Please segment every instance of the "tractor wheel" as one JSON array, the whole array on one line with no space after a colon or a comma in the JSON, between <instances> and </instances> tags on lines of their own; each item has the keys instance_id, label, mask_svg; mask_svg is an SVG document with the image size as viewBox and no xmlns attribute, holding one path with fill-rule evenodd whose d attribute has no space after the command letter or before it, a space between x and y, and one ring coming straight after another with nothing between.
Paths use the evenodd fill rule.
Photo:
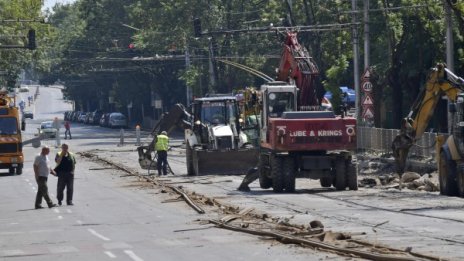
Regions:
<instances>
[{"instance_id":1,"label":"tractor wheel","mask_svg":"<svg viewBox=\"0 0 464 261\"><path fill-rule=\"evenodd\" d=\"M273 187L273 191L277 193L279 193L283 192L285 184L284 177L283 172L282 174L283 163L283 159L280 157L273 156L272 155L270 165L271 163L271 172Z\"/></svg>"},{"instance_id":2,"label":"tractor wheel","mask_svg":"<svg viewBox=\"0 0 464 261\"><path fill-rule=\"evenodd\" d=\"M332 186L332 178L320 178L320 183L322 187L327 188Z\"/></svg>"},{"instance_id":3,"label":"tractor wheel","mask_svg":"<svg viewBox=\"0 0 464 261\"><path fill-rule=\"evenodd\" d=\"M338 159L336 159L335 166L335 174L336 172L334 185L336 189L337 190L345 190L346 186L346 167L345 160L340 158Z\"/></svg>"},{"instance_id":4,"label":"tractor wheel","mask_svg":"<svg viewBox=\"0 0 464 261\"><path fill-rule=\"evenodd\" d=\"M456 196L457 194L456 175L456 163L452 160L448 160L444 151L441 151L440 154L439 171L440 193L442 195L452 196Z\"/></svg>"},{"instance_id":5,"label":"tractor wheel","mask_svg":"<svg viewBox=\"0 0 464 261\"><path fill-rule=\"evenodd\" d=\"M295 192L295 184L296 178L295 167L295 163L293 158L289 156L283 159L283 168L282 172L284 179L284 188L286 192L291 193Z\"/></svg>"},{"instance_id":6,"label":"tractor wheel","mask_svg":"<svg viewBox=\"0 0 464 261\"><path fill-rule=\"evenodd\" d=\"M22 174L23 166L21 165L17 167L16 168L16 173L17 175L21 175Z\"/></svg>"},{"instance_id":7,"label":"tractor wheel","mask_svg":"<svg viewBox=\"0 0 464 261\"><path fill-rule=\"evenodd\" d=\"M187 170L187 174L188 176L192 176L195 175L193 163L192 149L189 143L187 141L186 148L186 158Z\"/></svg>"},{"instance_id":8,"label":"tractor wheel","mask_svg":"<svg viewBox=\"0 0 464 261\"><path fill-rule=\"evenodd\" d=\"M259 173L259 183L261 188L264 189L268 189L272 187L273 180L269 176L268 169L260 158L258 169Z\"/></svg>"},{"instance_id":9,"label":"tractor wheel","mask_svg":"<svg viewBox=\"0 0 464 261\"><path fill-rule=\"evenodd\" d=\"M460 171L457 171L457 175L456 179L457 183L457 190L458 194L460 197L464 197L464 172L462 170L458 170Z\"/></svg>"},{"instance_id":10,"label":"tractor wheel","mask_svg":"<svg viewBox=\"0 0 464 261\"><path fill-rule=\"evenodd\" d=\"M351 190L358 190L358 184L356 168L352 163L350 158L349 160L346 160L346 175L347 173L346 179L347 177L346 183L348 184L346 184L350 191Z\"/></svg>"}]
</instances>

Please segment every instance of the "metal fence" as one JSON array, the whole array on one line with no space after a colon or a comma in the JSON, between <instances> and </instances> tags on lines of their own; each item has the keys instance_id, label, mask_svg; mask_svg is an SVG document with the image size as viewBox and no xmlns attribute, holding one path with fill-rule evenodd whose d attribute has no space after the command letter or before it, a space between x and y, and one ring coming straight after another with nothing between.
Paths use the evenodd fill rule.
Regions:
<instances>
[{"instance_id":1,"label":"metal fence","mask_svg":"<svg viewBox=\"0 0 464 261\"><path fill-rule=\"evenodd\" d=\"M376 152L382 154L391 154L392 152L391 145L393 140L399 133L399 129L387 129L368 127L357 127L357 143L358 149ZM435 139L437 135L436 133L431 133L425 132L420 140L419 140L410 148L409 156L425 158L435 158Z\"/></svg>"}]
</instances>

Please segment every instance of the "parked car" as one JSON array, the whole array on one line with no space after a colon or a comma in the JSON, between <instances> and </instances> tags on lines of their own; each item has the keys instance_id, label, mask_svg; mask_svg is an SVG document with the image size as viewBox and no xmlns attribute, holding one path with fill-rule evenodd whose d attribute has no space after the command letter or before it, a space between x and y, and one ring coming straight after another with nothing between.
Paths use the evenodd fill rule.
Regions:
<instances>
[{"instance_id":1,"label":"parked car","mask_svg":"<svg viewBox=\"0 0 464 261\"><path fill-rule=\"evenodd\" d=\"M23 116L25 119L28 118L33 119L34 117L33 118L33 113L30 111L25 111L23 112Z\"/></svg>"},{"instance_id":2,"label":"parked car","mask_svg":"<svg viewBox=\"0 0 464 261\"><path fill-rule=\"evenodd\" d=\"M19 92L29 92L29 88L26 86L22 86L19 88Z\"/></svg>"},{"instance_id":3,"label":"parked car","mask_svg":"<svg viewBox=\"0 0 464 261\"><path fill-rule=\"evenodd\" d=\"M109 117L110 113L105 113L101 116L100 120L99 125L103 127L108 127L108 125Z\"/></svg>"},{"instance_id":4,"label":"parked car","mask_svg":"<svg viewBox=\"0 0 464 261\"><path fill-rule=\"evenodd\" d=\"M82 123L84 123L85 122L86 114L85 112L81 112L78 117L78 118L77 122Z\"/></svg>"},{"instance_id":5,"label":"parked car","mask_svg":"<svg viewBox=\"0 0 464 261\"><path fill-rule=\"evenodd\" d=\"M39 131L40 135L42 135L46 138L55 138L57 130L54 128L53 127L53 121L45 121L40 124L40 128Z\"/></svg>"},{"instance_id":6,"label":"parked car","mask_svg":"<svg viewBox=\"0 0 464 261\"><path fill-rule=\"evenodd\" d=\"M127 127L127 122L126 115L125 117L122 113L114 112L109 115L108 126L112 128L118 128L116 127L125 128Z\"/></svg>"},{"instance_id":7,"label":"parked car","mask_svg":"<svg viewBox=\"0 0 464 261\"><path fill-rule=\"evenodd\" d=\"M89 124L91 124L95 125L99 124L101 117L103 113L101 110L97 110L93 112L92 112L90 117L89 120Z\"/></svg>"},{"instance_id":8,"label":"parked car","mask_svg":"<svg viewBox=\"0 0 464 261\"><path fill-rule=\"evenodd\" d=\"M89 121L92 114L92 112L87 112L85 115L83 122L83 123L88 124L89 124Z\"/></svg>"}]
</instances>

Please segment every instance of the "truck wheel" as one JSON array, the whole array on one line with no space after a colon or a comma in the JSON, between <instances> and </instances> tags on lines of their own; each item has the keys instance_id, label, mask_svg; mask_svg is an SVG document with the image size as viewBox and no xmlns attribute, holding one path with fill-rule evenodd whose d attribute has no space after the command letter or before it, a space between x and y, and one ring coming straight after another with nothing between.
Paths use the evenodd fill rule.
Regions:
<instances>
[{"instance_id":1,"label":"truck wheel","mask_svg":"<svg viewBox=\"0 0 464 261\"><path fill-rule=\"evenodd\" d=\"M282 170L284 181L284 187L286 192L291 193L295 191L295 181L296 177L295 172L295 166L294 159L289 156L283 159L283 172Z\"/></svg>"},{"instance_id":2,"label":"truck wheel","mask_svg":"<svg viewBox=\"0 0 464 261\"><path fill-rule=\"evenodd\" d=\"M452 196L456 196L457 194L456 175L456 163L452 160L448 160L444 151L440 152L439 172L440 194L443 195Z\"/></svg>"},{"instance_id":3,"label":"truck wheel","mask_svg":"<svg viewBox=\"0 0 464 261\"><path fill-rule=\"evenodd\" d=\"M192 161L193 171L192 175L194 176L198 176L199 174L199 160L198 155L195 150L195 148L192 148Z\"/></svg>"},{"instance_id":4,"label":"truck wheel","mask_svg":"<svg viewBox=\"0 0 464 261\"><path fill-rule=\"evenodd\" d=\"M186 158L187 170L187 174L188 176L192 176L196 173L194 171L193 160L192 153L192 149L189 143L187 141L186 148Z\"/></svg>"},{"instance_id":5,"label":"truck wheel","mask_svg":"<svg viewBox=\"0 0 464 261\"><path fill-rule=\"evenodd\" d=\"M273 187L273 191L277 193L279 193L283 192L284 188L284 176L282 172L283 163L283 159L280 157L273 156L272 155L270 165L271 163L271 172Z\"/></svg>"},{"instance_id":6,"label":"truck wheel","mask_svg":"<svg viewBox=\"0 0 464 261\"><path fill-rule=\"evenodd\" d=\"M460 197L464 197L464 172L462 171L458 171L457 176L457 190L458 194Z\"/></svg>"},{"instance_id":7,"label":"truck wheel","mask_svg":"<svg viewBox=\"0 0 464 261\"><path fill-rule=\"evenodd\" d=\"M272 187L273 180L269 176L268 170L262 161L261 159L259 162L258 170L259 172L259 183L261 188L264 189L268 189Z\"/></svg>"},{"instance_id":8,"label":"truck wheel","mask_svg":"<svg viewBox=\"0 0 464 261\"><path fill-rule=\"evenodd\" d=\"M332 186L332 178L320 178L320 183L322 187L327 188Z\"/></svg>"},{"instance_id":9,"label":"truck wheel","mask_svg":"<svg viewBox=\"0 0 464 261\"><path fill-rule=\"evenodd\" d=\"M22 174L23 166L18 166L16 169L16 173L17 175L21 175Z\"/></svg>"},{"instance_id":10,"label":"truck wheel","mask_svg":"<svg viewBox=\"0 0 464 261\"><path fill-rule=\"evenodd\" d=\"M350 158L349 160L346 160L347 180L347 184L346 184L350 191L351 190L358 190L358 184L356 168L352 163Z\"/></svg>"},{"instance_id":11,"label":"truck wheel","mask_svg":"<svg viewBox=\"0 0 464 261\"><path fill-rule=\"evenodd\" d=\"M9 169L9 173L10 175L14 175L15 171L15 168L14 167L10 167Z\"/></svg>"},{"instance_id":12,"label":"truck wheel","mask_svg":"<svg viewBox=\"0 0 464 261\"><path fill-rule=\"evenodd\" d=\"M346 174L346 168L345 161L342 159L336 159L335 166L335 172L336 172L334 185L337 191L338 190L345 190L346 188L346 178L345 180Z\"/></svg>"}]
</instances>

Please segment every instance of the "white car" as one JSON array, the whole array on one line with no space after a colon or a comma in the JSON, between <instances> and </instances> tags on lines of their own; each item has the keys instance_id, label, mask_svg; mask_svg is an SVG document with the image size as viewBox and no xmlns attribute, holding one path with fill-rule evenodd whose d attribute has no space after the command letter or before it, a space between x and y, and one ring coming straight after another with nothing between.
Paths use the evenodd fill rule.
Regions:
<instances>
[{"instance_id":1,"label":"white car","mask_svg":"<svg viewBox=\"0 0 464 261\"><path fill-rule=\"evenodd\" d=\"M53 126L53 121L45 121L40 124L39 134L44 136L44 138L55 138L56 136L57 131Z\"/></svg>"},{"instance_id":2,"label":"white car","mask_svg":"<svg viewBox=\"0 0 464 261\"><path fill-rule=\"evenodd\" d=\"M109 115L108 126L112 128L118 128L116 127L122 128L126 128L127 126L127 120L125 116L121 113L112 113Z\"/></svg>"},{"instance_id":3,"label":"white car","mask_svg":"<svg viewBox=\"0 0 464 261\"><path fill-rule=\"evenodd\" d=\"M19 88L19 92L29 92L29 88L27 86L23 86Z\"/></svg>"}]
</instances>

